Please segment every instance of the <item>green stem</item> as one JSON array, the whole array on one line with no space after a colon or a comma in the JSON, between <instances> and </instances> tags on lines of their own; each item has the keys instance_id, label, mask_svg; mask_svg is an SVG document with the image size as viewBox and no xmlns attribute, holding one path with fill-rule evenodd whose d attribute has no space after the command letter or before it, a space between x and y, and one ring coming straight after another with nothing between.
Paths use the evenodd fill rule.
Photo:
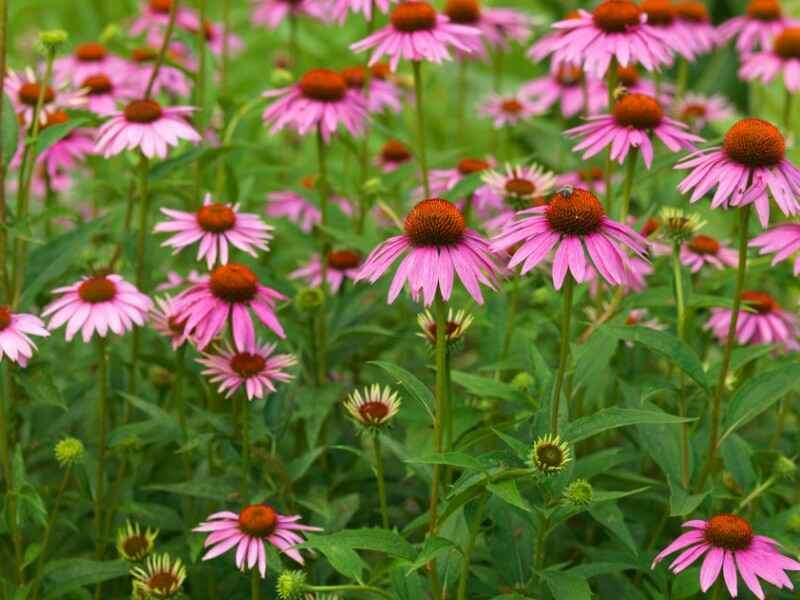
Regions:
<instances>
[{"instance_id":1,"label":"green stem","mask_svg":"<svg viewBox=\"0 0 800 600\"><path fill-rule=\"evenodd\" d=\"M778 479L778 475L776 474L771 476L754 489L748 496L741 501L736 510L737 514L745 508L752 502L760 496L771 487Z\"/></svg>"},{"instance_id":2,"label":"green stem","mask_svg":"<svg viewBox=\"0 0 800 600\"><path fill-rule=\"evenodd\" d=\"M477 536L480 531L480 527L485 511L487 495L485 491L480 497L478 501L478 508L474 520L471 525L470 529L468 542L464 550L462 568L457 595L457 600L466 600L467 585L470 572L470 559L476 543Z\"/></svg>"},{"instance_id":3,"label":"green stem","mask_svg":"<svg viewBox=\"0 0 800 600\"><path fill-rule=\"evenodd\" d=\"M426 198L430 198L430 190L426 148L425 131L423 101L423 90L421 68L421 61L412 61L413 72L416 112L418 131L418 158L422 175L424 192Z\"/></svg>"},{"instance_id":4,"label":"green stem","mask_svg":"<svg viewBox=\"0 0 800 600\"><path fill-rule=\"evenodd\" d=\"M168 23L160 49L153 66L144 95L144 99L150 99L154 84L165 59L169 46L170 41L174 30L179 0L174 0L171 2L170 13ZM203 32L203 26L201 23L199 31Z\"/></svg>"},{"instance_id":5,"label":"green stem","mask_svg":"<svg viewBox=\"0 0 800 600\"><path fill-rule=\"evenodd\" d=\"M304 591L309 592L318 592L322 593L331 592L343 592L347 591L364 592L369 592L390 600L391 600L395 597L377 587L367 585L347 584L341 585L319 585L321 586L307 585L304 587Z\"/></svg>"},{"instance_id":6,"label":"green stem","mask_svg":"<svg viewBox=\"0 0 800 600\"><path fill-rule=\"evenodd\" d=\"M139 171L139 216L137 242L136 277L135 283L140 292L146 293L146 271L145 267L146 255L147 226L150 196L149 191L149 160L142 152L140 156ZM135 395L138 387L138 362L140 350L140 328L134 328L132 334L131 369L128 387L129 394ZM127 422L128 404L126 404L125 413Z\"/></svg>"},{"instance_id":7,"label":"green stem","mask_svg":"<svg viewBox=\"0 0 800 600\"><path fill-rule=\"evenodd\" d=\"M300 73L299 64L300 66L300 59L298 39L298 20L294 11L290 9L289 16L289 25L290 29L289 42L289 57L291 62L290 64L293 72L296 74Z\"/></svg>"},{"instance_id":8,"label":"green stem","mask_svg":"<svg viewBox=\"0 0 800 600\"><path fill-rule=\"evenodd\" d=\"M748 229L751 206L747 205L739 209L739 245L737 273L732 312L725 346L717 383L712 400L712 407L710 419L709 442L706 460L698 484L698 489L702 489L708 476L712 472L717 452L721 406L721 402L730 365L732 351L735 344L737 327L741 303L741 296L744 285L747 265Z\"/></svg>"},{"instance_id":9,"label":"green stem","mask_svg":"<svg viewBox=\"0 0 800 600\"><path fill-rule=\"evenodd\" d=\"M569 352L572 306L573 302L574 282L571 274L567 273L564 284L564 295L562 301L562 315L559 366L554 387L550 415L550 432L554 435L558 435L558 426L560 403L561 390L567 366Z\"/></svg>"},{"instance_id":10,"label":"green stem","mask_svg":"<svg viewBox=\"0 0 800 600\"><path fill-rule=\"evenodd\" d=\"M380 433L376 432L373 437L373 443L375 463L375 471L378 488L379 499L382 522L383 529L389 529L388 506L385 485L384 467L381 448Z\"/></svg>"},{"instance_id":11,"label":"green stem","mask_svg":"<svg viewBox=\"0 0 800 600\"><path fill-rule=\"evenodd\" d=\"M198 0L198 9L199 26L196 35L198 47L198 69L196 74L194 87L195 97L194 103L197 108L196 119L196 124L201 136L205 133L208 123L208 116L205 109L206 96L207 50L207 42L205 32L205 28L207 9L207 0ZM196 161L195 168L195 202L198 206L201 202L204 169L201 161Z\"/></svg>"},{"instance_id":12,"label":"green stem","mask_svg":"<svg viewBox=\"0 0 800 600\"><path fill-rule=\"evenodd\" d=\"M318 186L320 199L321 227L318 231L321 250L321 287L323 294L323 300L317 312L317 339L316 382L318 386L325 383L327 379L327 315L326 304L328 292L327 278L329 263L330 242L326 228L329 223L328 208L330 192L326 156L326 146L322 134L321 124L317 129Z\"/></svg>"},{"instance_id":13,"label":"green stem","mask_svg":"<svg viewBox=\"0 0 800 600\"><path fill-rule=\"evenodd\" d=\"M535 555L535 562L534 566L536 571L540 572L544 569L545 561L545 550L549 529L549 517L542 517L541 526L537 540L537 545Z\"/></svg>"},{"instance_id":14,"label":"green stem","mask_svg":"<svg viewBox=\"0 0 800 600\"><path fill-rule=\"evenodd\" d=\"M7 269L7 241L6 218L6 159L4 151L0 143L0 285L2 289L2 297L6 303L12 302L10 284ZM0 80L5 81L6 71L8 4L8 0L0 0ZM3 112L5 102L0 102L0 139L5 139Z\"/></svg>"},{"instance_id":15,"label":"green stem","mask_svg":"<svg viewBox=\"0 0 800 600\"><path fill-rule=\"evenodd\" d=\"M793 101L793 96L792 92L786 89L784 98L782 120L784 131L788 133L791 131L791 121Z\"/></svg>"},{"instance_id":16,"label":"green stem","mask_svg":"<svg viewBox=\"0 0 800 600\"><path fill-rule=\"evenodd\" d=\"M512 282L512 289L510 294L507 314L506 319L506 326L498 362L502 363L507 358L513 336L514 326L515 319L519 301L519 277L513 277ZM495 372L495 379L499 380L501 375L502 367L498 367Z\"/></svg>"},{"instance_id":17,"label":"green stem","mask_svg":"<svg viewBox=\"0 0 800 600\"><path fill-rule=\"evenodd\" d=\"M631 193L638 159L638 148L632 148L630 153L625 162L625 176L623 188L622 202L618 221L624 224L628 214L629 210Z\"/></svg>"},{"instance_id":18,"label":"green stem","mask_svg":"<svg viewBox=\"0 0 800 600\"><path fill-rule=\"evenodd\" d=\"M106 454L108 423L108 372L106 338L98 336L97 341L98 364L97 369L99 430L98 453L94 510L95 527L97 536L96 545L96 559L102 559L105 546L103 535L103 520L104 494L106 463Z\"/></svg>"},{"instance_id":19,"label":"green stem","mask_svg":"<svg viewBox=\"0 0 800 600\"><path fill-rule=\"evenodd\" d=\"M775 430L769 445L770 449L774 449L778 447L784 432L787 417L791 410L792 400L791 396L790 396L783 399L780 404Z\"/></svg>"},{"instance_id":20,"label":"green stem","mask_svg":"<svg viewBox=\"0 0 800 600\"><path fill-rule=\"evenodd\" d=\"M615 102L614 96L618 81L617 62L616 58L612 58L608 68L607 77L607 91L609 112L612 112ZM613 199L611 181L613 171L613 162L611 158L611 148L609 147L606 157L605 182L606 190L606 210L608 214L614 214L611 212Z\"/></svg>"},{"instance_id":21,"label":"green stem","mask_svg":"<svg viewBox=\"0 0 800 600\"><path fill-rule=\"evenodd\" d=\"M63 477L53 505L52 511L50 512L42 539L40 552L37 561L35 576L32 584L31 599L36 600L38 596L38 592L41 581L45 557L50 537L61 503L62 498L68 484L71 472L71 464L67 464L65 468Z\"/></svg>"},{"instance_id":22,"label":"green stem","mask_svg":"<svg viewBox=\"0 0 800 600\"><path fill-rule=\"evenodd\" d=\"M681 57L678 61L676 95L676 100L681 100L685 94L688 85L689 65L688 61Z\"/></svg>"},{"instance_id":23,"label":"green stem","mask_svg":"<svg viewBox=\"0 0 800 600\"><path fill-rule=\"evenodd\" d=\"M251 578L251 600L260 600L260 596L261 582L260 575L257 569L252 569Z\"/></svg>"},{"instance_id":24,"label":"green stem","mask_svg":"<svg viewBox=\"0 0 800 600\"><path fill-rule=\"evenodd\" d=\"M220 65L220 69L219 92L221 97L227 98L227 94L230 52L229 49L229 38L231 27L231 0L223 0L222 18L223 26L223 40L222 53Z\"/></svg>"},{"instance_id":25,"label":"green stem","mask_svg":"<svg viewBox=\"0 0 800 600\"><path fill-rule=\"evenodd\" d=\"M682 271L680 259L680 242L676 240L673 244L672 262L677 315L676 316L678 338L685 341L686 310ZM681 452L681 474L683 487L688 488L689 481L688 462L689 455L688 424L683 422L682 427ZM679 371L678 394L678 404L680 417L686 417L686 405L684 393L684 380L683 371Z\"/></svg>"},{"instance_id":26,"label":"green stem","mask_svg":"<svg viewBox=\"0 0 800 600\"><path fill-rule=\"evenodd\" d=\"M459 59L458 68L458 80L457 113L457 125L458 129L457 134L460 146L464 144L466 133L466 117L467 95L467 80L468 62L463 56Z\"/></svg>"},{"instance_id":27,"label":"green stem","mask_svg":"<svg viewBox=\"0 0 800 600\"><path fill-rule=\"evenodd\" d=\"M10 439L8 433L8 417L7 408L10 395L10 378L8 361L1 361L0 368L2 372L2 394L0 394L0 452L2 460L3 475L6 489L7 520L13 544L15 557L14 564L15 579L19 584L23 584L23 577L22 564L23 560L21 539L19 527L17 521L17 495L14 488L11 452L9 444Z\"/></svg>"},{"instance_id":28,"label":"green stem","mask_svg":"<svg viewBox=\"0 0 800 600\"><path fill-rule=\"evenodd\" d=\"M174 401L182 434L182 440L184 444L188 441L188 435L186 421L186 412L184 392L185 362L186 344L184 343L178 350L176 354L176 367L173 391L174 393Z\"/></svg>"},{"instance_id":29,"label":"green stem","mask_svg":"<svg viewBox=\"0 0 800 600\"><path fill-rule=\"evenodd\" d=\"M241 432L242 458L242 469L241 498L245 503L249 502L249 485L250 463L250 429L251 425L250 420L250 401L243 393L241 396L241 417L242 421L240 430Z\"/></svg>"}]
</instances>

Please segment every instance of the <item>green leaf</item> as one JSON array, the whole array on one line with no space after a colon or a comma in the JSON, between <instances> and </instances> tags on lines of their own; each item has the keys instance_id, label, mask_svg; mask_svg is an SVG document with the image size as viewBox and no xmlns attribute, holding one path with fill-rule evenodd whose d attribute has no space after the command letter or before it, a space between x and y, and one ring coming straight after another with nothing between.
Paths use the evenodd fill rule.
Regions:
<instances>
[{"instance_id":1,"label":"green leaf","mask_svg":"<svg viewBox=\"0 0 800 600\"><path fill-rule=\"evenodd\" d=\"M24 390L33 403L41 405L55 406L63 410L67 411L67 405L64 400L61 391L55 383L51 369L52 365L45 366L37 364L30 366L24 370L16 371L12 375L20 388Z\"/></svg>"},{"instance_id":2,"label":"green leaf","mask_svg":"<svg viewBox=\"0 0 800 600\"><path fill-rule=\"evenodd\" d=\"M145 490L161 491L181 495L211 500L227 501L232 494L236 492L237 487L224 480L205 478L201 481L194 481L172 484L160 484L145 486Z\"/></svg>"},{"instance_id":3,"label":"green leaf","mask_svg":"<svg viewBox=\"0 0 800 600\"><path fill-rule=\"evenodd\" d=\"M728 436L720 445L720 451L725 467L732 475L741 488L745 490L751 489L755 485L757 478L752 459L753 451L749 444L742 438L735 433Z\"/></svg>"},{"instance_id":4,"label":"green leaf","mask_svg":"<svg viewBox=\"0 0 800 600\"><path fill-rule=\"evenodd\" d=\"M800 384L800 364L789 364L760 374L747 380L738 388L729 402L723 428L725 432L721 437L721 441L736 430L750 421L769 408L789 392Z\"/></svg>"},{"instance_id":5,"label":"green leaf","mask_svg":"<svg viewBox=\"0 0 800 600\"><path fill-rule=\"evenodd\" d=\"M568 600L592 600L591 590L585 577L567 572L545 571L543 574L547 585L554 598Z\"/></svg>"},{"instance_id":6,"label":"green leaf","mask_svg":"<svg viewBox=\"0 0 800 600\"><path fill-rule=\"evenodd\" d=\"M207 147L196 146L179 155L159 162L152 167L149 172L148 178L150 182L154 182L182 168L190 165L206 155L209 151Z\"/></svg>"},{"instance_id":7,"label":"green leaf","mask_svg":"<svg viewBox=\"0 0 800 600\"><path fill-rule=\"evenodd\" d=\"M398 600L418 600L425 597L425 593L422 579L417 573L409 572L404 567L398 567L391 572L391 584L394 597Z\"/></svg>"},{"instance_id":8,"label":"green leaf","mask_svg":"<svg viewBox=\"0 0 800 600\"><path fill-rule=\"evenodd\" d=\"M511 479L495 483L491 483L486 487L490 492L512 506L519 508L527 512L531 512L531 508L527 502L520 494L515 480Z\"/></svg>"},{"instance_id":9,"label":"green leaf","mask_svg":"<svg viewBox=\"0 0 800 600\"><path fill-rule=\"evenodd\" d=\"M477 470L486 470L487 466L477 459L470 455L459 452L446 452L444 453L432 453L417 457L408 458L405 462L416 464L440 464L458 467L459 468Z\"/></svg>"},{"instance_id":10,"label":"green leaf","mask_svg":"<svg viewBox=\"0 0 800 600\"><path fill-rule=\"evenodd\" d=\"M679 516L683 517L687 515L692 514L708 495L709 491L699 494L690 494L670 478L669 482L670 490L670 516L673 517Z\"/></svg>"},{"instance_id":11,"label":"green leaf","mask_svg":"<svg viewBox=\"0 0 800 600\"><path fill-rule=\"evenodd\" d=\"M748 346L733 349L729 367L730 372L734 372L739 370L752 361L769 354L774 350L774 345L767 344L762 345ZM717 381L721 365L718 361L708 370L707 377L709 381Z\"/></svg>"},{"instance_id":12,"label":"green leaf","mask_svg":"<svg viewBox=\"0 0 800 600\"><path fill-rule=\"evenodd\" d=\"M714 307L733 308L734 303L733 298L701 294L692 294L688 300L687 305L692 308L707 308Z\"/></svg>"},{"instance_id":13,"label":"green leaf","mask_svg":"<svg viewBox=\"0 0 800 600\"><path fill-rule=\"evenodd\" d=\"M438 536L434 536L426 538L422 549L412 564L408 567L407 573L411 573L424 566L444 553L452 549L454 549L460 552L460 548L451 541L445 538Z\"/></svg>"},{"instance_id":14,"label":"green leaf","mask_svg":"<svg viewBox=\"0 0 800 600\"><path fill-rule=\"evenodd\" d=\"M504 382L455 370L451 372L452 380L474 395L481 398L496 398L506 400L516 400L520 399L519 393L512 387L508 384Z\"/></svg>"},{"instance_id":15,"label":"green leaf","mask_svg":"<svg viewBox=\"0 0 800 600\"><path fill-rule=\"evenodd\" d=\"M504 433L493 427L492 431L514 451L521 460L528 461L531 449L531 446L514 437Z\"/></svg>"},{"instance_id":16,"label":"green leaf","mask_svg":"<svg viewBox=\"0 0 800 600\"><path fill-rule=\"evenodd\" d=\"M15 154L19 143L19 123L13 107L7 94L3 94L2 100L3 104L2 133L2 147L4 168L7 168Z\"/></svg>"},{"instance_id":17,"label":"green leaf","mask_svg":"<svg viewBox=\"0 0 800 600\"><path fill-rule=\"evenodd\" d=\"M57 560L48 561L43 574L48 582L49 593L44 597L49 600L65 596L77 588L121 577L126 577L129 572L129 566L127 562L122 560L106 561L100 561L77 558Z\"/></svg>"},{"instance_id":18,"label":"green leaf","mask_svg":"<svg viewBox=\"0 0 800 600\"><path fill-rule=\"evenodd\" d=\"M604 503L591 505L587 510L596 521L616 536L634 555L638 555L638 548L624 520L623 514L615 502L606 502Z\"/></svg>"},{"instance_id":19,"label":"green leaf","mask_svg":"<svg viewBox=\"0 0 800 600\"><path fill-rule=\"evenodd\" d=\"M635 409L612 407L599 411L593 415L577 419L568 424L564 429L562 438L572 443L578 442L610 429L639 424L673 424L695 420L690 418L683 418L656 410Z\"/></svg>"},{"instance_id":20,"label":"green leaf","mask_svg":"<svg viewBox=\"0 0 800 600\"><path fill-rule=\"evenodd\" d=\"M709 385L700 359L691 347L679 338L666 332L654 330L646 327L634 326L617 326L605 325L600 329L620 339L643 344L653 351L663 356L682 370L699 385L708 392Z\"/></svg>"},{"instance_id":21,"label":"green leaf","mask_svg":"<svg viewBox=\"0 0 800 600\"><path fill-rule=\"evenodd\" d=\"M372 361L368 364L376 365L385 371L399 383L416 399L421 403L428 413L433 421L434 420L432 409L435 403L434 396L428 387L412 374L408 371L392 363L383 361Z\"/></svg>"},{"instance_id":22,"label":"green leaf","mask_svg":"<svg viewBox=\"0 0 800 600\"><path fill-rule=\"evenodd\" d=\"M618 346L618 340L613 336L609 335L600 329L594 333L585 344L577 346L575 350L575 386L583 386L596 380L599 375L606 370Z\"/></svg>"},{"instance_id":23,"label":"green leaf","mask_svg":"<svg viewBox=\"0 0 800 600\"><path fill-rule=\"evenodd\" d=\"M66 122L59 124L50 126L39 131L34 150L34 156L40 155L56 143L67 136L74 129L90 124L90 119L81 117L77 118L71 118Z\"/></svg>"},{"instance_id":24,"label":"green leaf","mask_svg":"<svg viewBox=\"0 0 800 600\"><path fill-rule=\"evenodd\" d=\"M361 550L366 550L383 553L410 561L416 559L417 553L413 546L402 537L393 531L380 528L363 528L359 529L347 529L332 534L324 535L314 534L314 542L307 544L312 547L317 547L328 545Z\"/></svg>"}]
</instances>

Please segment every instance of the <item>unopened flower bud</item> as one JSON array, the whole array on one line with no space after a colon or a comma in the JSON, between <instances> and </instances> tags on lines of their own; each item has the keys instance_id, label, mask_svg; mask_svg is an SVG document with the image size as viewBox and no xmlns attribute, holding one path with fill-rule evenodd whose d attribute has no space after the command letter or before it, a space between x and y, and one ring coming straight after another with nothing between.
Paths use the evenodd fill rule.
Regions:
<instances>
[{"instance_id":1,"label":"unopened flower bud","mask_svg":"<svg viewBox=\"0 0 800 600\"><path fill-rule=\"evenodd\" d=\"M59 463L61 467L71 466L82 461L85 455L85 447L79 439L72 437L67 437L57 443L54 450L56 459Z\"/></svg>"},{"instance_id":2,"label":"unopened flower bud","mask_svg":"<svg viewBox=\"0 0 800 600\"><path fill-rule=\"evenodd\" d=\"M567 486L563 493L564 498L570 503L576 506L585 506L591 503L593 499L593 489L591 484L585 479L576 479Z\"/></svg>"},{"instance_id":3,"label":"unopened flower bud","mask_svg":"<svg viewBox=\"0 0 800 600\"><path fill-rule=\"evenodd\" d=\"M55 29L57 30L51 30L40 32L39 37L39 44L45 49L55 51L66 42L68 36L65 30Z\"/></svg>"},{"instance_id":4,"label":"unopened flower bud","mask_svg":"<svg viewBox=\"0 0 800 600\"><path fill-rule=\"evenodd\" d=\"M296 307L302 311L312 311L317 309L323 304L325 297L324 292L319 288L303 288L297 292L294 300Z\"/></svg>"},{"instance_id":5,"label":"unopened flower bud","mask_svg":"<svg viewBox=\"0 0 800 600\"><path fill-rule=\"evenodd\" d=\"M282 600L294 600L299 599L302 595L306 585L306 574L302 571L297 570L295 571L284 571L278 576L277 587L277 591L278 597Z\"/></svg>"},{"instance_id":6,"label":"unopened flower bud","mask_svg":"<svg viewBox=\"0 0 800 600\"><path fill-rule=\"evenodd\" d=\"M293 77L291 73L287 70L283 68L276 68L271 72L270 77L270 82L273 86L278 87L284 87L290 85L293 81Z\"/></svg>"}]
</instances>

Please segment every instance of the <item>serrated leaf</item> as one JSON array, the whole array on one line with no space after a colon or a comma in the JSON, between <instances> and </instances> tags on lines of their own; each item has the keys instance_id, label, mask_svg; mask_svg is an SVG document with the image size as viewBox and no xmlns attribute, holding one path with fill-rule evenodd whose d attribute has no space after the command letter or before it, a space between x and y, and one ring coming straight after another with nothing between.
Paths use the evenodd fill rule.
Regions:
<instances>
[{"instance_id":1,"label":"serrated leaf","mask_svg":"<svg viewBox=\"0 0 800 600\"><path fill-rule=\"evenodd\" d=\"M562 439L574 443L586 439L604 431L621 427L639 424L672 424L692 421L692 418L684 418L660 411L655 410L635 409L612 407L600 411L591 416L583 417L569 423L563 430Z\"/></svg>"}]
</instances>

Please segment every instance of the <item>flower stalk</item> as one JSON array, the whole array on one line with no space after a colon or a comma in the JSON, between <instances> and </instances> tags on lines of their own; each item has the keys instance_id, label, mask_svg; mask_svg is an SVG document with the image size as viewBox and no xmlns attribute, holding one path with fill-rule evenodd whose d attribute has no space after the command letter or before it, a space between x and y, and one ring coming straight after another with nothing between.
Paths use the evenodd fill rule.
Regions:
<instances>
[{"instance_id":1,"label":"flower stalk","mask_svg":"<svg viewBox=\"0 0 800 600\"><path fill-rule=\"evenodd\" d=\"M559 366L554 386L550 415L550 432L553 436L558 434L558 427L561 391L568 362L571 326L571 319L574 291L574 280L570 274L567 274L564 283L562 305L563 310L560 337L560 345Z\"/></svg>"},{"instance_id":2,"label":"flower stalk","mask_svg":"<svg viewBox=\"0 0 800 600\"><path fill-rule=\"evenodd\" d=\"M685 342L686 311L682 272L680 258L680 251L681 245L679 240L673 240L672 261L676 307L676 325L678 337ZM689 431L687 423L682 423L681 428L681 475L683 488L688 488L689 482L688 462L689 450ZM683 371L679 369L678 394L678 407L680 416L685 417L687 412L684 388L685 381Z\"/></svg>"},{"instance_id":3,"label":"flower stalk","mask_svg":"<svg viewBox=\"0 0 800 600\"><path fill-rule=\"evenodd\" d=\"M375 473L377 482L382 523L384 530L389 528L388 506L385 485L384 465L383 461L380 438L380 432L376 431L373 436L373 446L375 462Z\"/></svg>"},{"instance_id":4,"label":"flower stalk","mask_svg":"<svg viewBox=\"0 0 800 600\"><path fill-rule=\"evenodd\" d=\"M423 90L421 68L421 61L412 61L413 72L416 112L418 131L418 158L422 175L423 187L426 199L430 197L430 189L426 147L425 130L423 99Z\"/></svg>"},{"instance_id":5,"label":"flower stalk","mask_svg":"<svg viewBox=\"0 0 800 600\"><path fill-rule=\"evenodd\" d=\"M96 560L102 559L105 546L105 542L103 538L103 512L105 489L106 453L108 426L108 377L107 346L105 338L97 336L97 345L98 362L97 371L98 395L99 432L98 447L98 459L96 477L94 511L95 528L97 537L96 544Z\"/></svg>"},{"instance_id":6,"label":"flower stalk","mask_svg":"<svg viewBox=\"0 0 800 600\"><path fill-rule=\"evenodd\" d=\"M170 11L169 18L163 41L158 54L154 63L152 71L145 90L144 99L150 99L154 84L166 56L175 25L179 0L173 0L170 4ZM202 22L199 29L203 31Z\"/></svg>"},{"instance_id":7,"label":"flower stalk","mask_svg":"<svg viewBox=\"0 0 800 600\"><path fill-rule=\"evenodd\" d=\"M317 185L319 190L321 218L320 223L321 227L318 232L321 249L321 288L323 292L322 302L316 314L316 333L317 337L316 344L317 353L316 360L316 385L323 385L327 379L327 318L326 303L328 291L327 278L329 262L330 243L326 229L329 223L329 212L328 208L330 193L327 165L326 148L322 132L322 124L317 127L317 141L318 177Z\"/></svg>"}]
</instances>

